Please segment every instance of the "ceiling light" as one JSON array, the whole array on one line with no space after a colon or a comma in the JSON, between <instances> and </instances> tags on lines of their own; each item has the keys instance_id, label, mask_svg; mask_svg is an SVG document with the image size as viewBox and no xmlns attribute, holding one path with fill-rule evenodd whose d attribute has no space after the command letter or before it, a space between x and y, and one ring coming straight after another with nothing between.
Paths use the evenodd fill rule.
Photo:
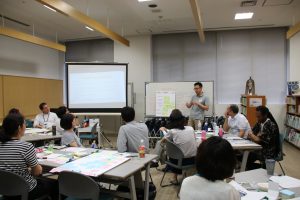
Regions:
<instances>
[{"instance_id":1,"label":"ceiling light","mask_svg":"<svg viewBox=\"0 0 300 200\"><path fill-rule=\"evenodd\" d=\"M86 26L84 27L91 31L93 31L95 30L89 27L90 26Z\"/></svg>"},{"instance_id":2,"label":"ceiling light","mask_svg":"<svg viewBox=\"0 0 300 200\"><path fill-rule=\"evenodd\" d=\"M42 5L45 7L54 12L58 12L56 10L46 5Z\"/></svg>"},{"instance_id":3,"label":"ceiling light","mask_svg":"<svg viewBox=\"0 0 300 200\"><path fill-rule=\"evenodd\" d=\"M138 0L138 2L145 2L150 1L152 0Z\"/></svg>"},{"instance_id":4,"label":"ceiling light","mask_svg":"<svg viewBox=\"0 0 300 200\"><path fill-rule=\"evenodd\" d=\"M235 16L235 20L247 19L251 19L252 18L254 13L253 12L249 12L247 13L236 13Z\"/></svg>"}]
</instances>

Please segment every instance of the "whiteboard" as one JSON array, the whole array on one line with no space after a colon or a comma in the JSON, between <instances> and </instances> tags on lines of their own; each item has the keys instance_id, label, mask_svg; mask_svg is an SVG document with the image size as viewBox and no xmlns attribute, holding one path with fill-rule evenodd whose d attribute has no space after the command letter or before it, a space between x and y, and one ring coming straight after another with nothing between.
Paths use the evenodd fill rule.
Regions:
<instances>
[{"instance_id":1,"label":"whiteboard","mask_svg":"<svg viewBox=\"0 0 300 200\"><path fill-rule=\"evenodd\" d=\"M176 97L176 101L175 99L177 109L181 110L184 116L189 116L190 110L185 106L186 102L190 102L191 98L195 93L193 89L196 81L190 82L145 82L145 117L151 117L155 116L156 112L156 92L169 91L175 91ZM214 81L200 81L203 85L203 89L204 95L208 97L209 101L209 110L205 112L205 115L211 116L214 115Z\"/></svg>"}]
</instances>

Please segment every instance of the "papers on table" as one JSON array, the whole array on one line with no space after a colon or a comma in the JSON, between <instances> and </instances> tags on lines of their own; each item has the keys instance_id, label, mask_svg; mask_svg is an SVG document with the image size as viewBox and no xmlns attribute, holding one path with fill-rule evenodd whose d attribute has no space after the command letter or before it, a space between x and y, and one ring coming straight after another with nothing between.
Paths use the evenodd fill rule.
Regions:
<instances>
[{"instance_id":1,"label":"papers on table","mask_svg":"<svg viewBox=\"0 0 300 200\"><path fill-rule=\"evenodd\" d=\"M228 140L243 140L243 138L236 136L230 136L228 137L224 137Z\"/></svg>"},{"instance_id":2,"label":"papers on table","mask_svg":"<svg viewBox=\"0 0 300 200\"><path fill-rule=\"evenodd\" d=\"M249 191L247 190L235 181L231 181L229 184L235 188L241 195L241 200L260 200L264 198L264 197L268 197L269 200L276 200L277 197L273 197L271 196L266 192L261 192Z\"/></svg>"},{"instance_id":3,"label":"papers on table","mask_svg":"<svg viewBox=\"0 0 300 200\"><path fill-rule=\"evenodd\" d=\"M37 128L26 128L25 133L26 134L30 134L45 133L50 131L47 129L41 128L43 129Z\"/></svg>"},{"instance_id":4,"label":"papers on table","mask_svg":"<svg viewBox=\"0 0 300 200\"><path fill-rule=\"evenodd\" d=\"M283 188L293 188L300 187L300 180L289 176L273 176L269 178L271 179L269 180L273 180L272 181L277 183Z\"/></svg>"},{"instance_id":5,"label":"papers on table","mask_svg":"<svg viewBox=\"0 0 300 200\"><path fill-rule=\"evenodd\" d=\"M61 149L61 151L73 153L85 151L88 150L86 148L78 147L67 147L69 148Z\"/></svg>"},{"instance_id":6,"label":"papers on table","mask_svg":"<svg viewBox=\"0 0 300 200\"><path fill-rule=\"evenodd\" d=\"M43 153L37 153L37 157L39 162L42 163L40 162L48 161L52 163L55 163L61 165L67 163L70 159L70 158L66 156L61 154L52 153L48 154L50 153L41 152Z\"/></svg>"},{"instance_id":7,"label":"papers on table","mask_svg":"<svg viewBox=\"0 0 300 200\"><path fill-rule=\"evenodd\" d=\"M64 171L72 171L79 172L88 176L93 176L95 177L100 175L129 160L129 158L127 158L115 151L111 151L103 150L98 153L95 153L85 157L65 164L59 167L55 168L50 171L52 173Z\"/></svg>"}]
</instances>

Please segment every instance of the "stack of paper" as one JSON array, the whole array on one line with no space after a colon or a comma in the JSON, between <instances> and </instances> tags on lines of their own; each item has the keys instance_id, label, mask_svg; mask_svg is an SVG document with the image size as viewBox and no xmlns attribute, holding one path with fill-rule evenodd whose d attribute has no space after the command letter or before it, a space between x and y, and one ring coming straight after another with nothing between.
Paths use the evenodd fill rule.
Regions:
<instances>
[{"instance_id":1,"label":"stack of paper","mask_svg":"<svg viewBox=\"0 0 300 200\"><path fill-rule=\"evenodd\" d=\"M273 176L269 178L271 179L269 180L273 180L272 181L277 183L283 188L289 189L290 188L295 188L300 187L300 180L289 176Z\"/></svg>"}]
</instances>

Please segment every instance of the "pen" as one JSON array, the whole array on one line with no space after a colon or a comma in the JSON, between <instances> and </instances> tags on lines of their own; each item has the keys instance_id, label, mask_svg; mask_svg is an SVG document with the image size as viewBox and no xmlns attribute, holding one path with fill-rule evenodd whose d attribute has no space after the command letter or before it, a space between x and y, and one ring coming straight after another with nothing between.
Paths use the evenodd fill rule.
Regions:
<instances>
[{"instance_id":1,"label":"pen","mask_svg":"<svg viewBox=\"0 0 300 200\"><path fill-rule=\"evenodd\" d=\"M242 197L247 195L247 193L243 191L239 190L240 196Z\"/></svg>"}]
</instances>

